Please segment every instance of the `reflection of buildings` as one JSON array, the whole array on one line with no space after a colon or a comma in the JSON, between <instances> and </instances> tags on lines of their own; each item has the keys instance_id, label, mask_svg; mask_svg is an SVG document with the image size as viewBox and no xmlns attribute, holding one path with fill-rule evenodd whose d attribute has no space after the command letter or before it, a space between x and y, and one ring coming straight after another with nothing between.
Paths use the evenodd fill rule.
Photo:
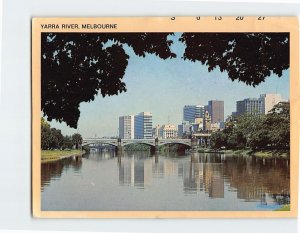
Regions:
<instances>
[{"instance_id":1,"label":"reflection of buildings","mask_svg":"<svg viewBox=\"0 0 300 233\"><path fill-rule=\"evenodd\" d=\"M120 164L119 167L119 184L124 185L133 185L134 183L134 169L131 168L134 168L134 159L122 159Z\"/></svg>"},{"instance_id":2,"label":"reflection of buildings","mask_svg":"<svg viewBox=\"0 0 300 233\"><path fill-rule=\"evenodd\" d=\"M130 185L139 188L144 188L152 183L152 179L163 178L166 176L182 177L183 181L183 188L185 192L190 193L207 192L211 198L224 198L224 187L223 168L219 157L199 156L192 156L190 161L182 160L184 161L173 159L160 157L157 162L155 157L144 159L138 159L133 156L128 158L122 158L119 167L119 185Z\"/></svg>"},{"instance_id":3,"label":"reflection of buildings","mask_svg":"<svg viewBox=\"0 0 300 233\"><path fill-rule=\"evenodd\" d=\"M183 170L182 172L183 176L184 190L189 193L204 191L209 194L209 197L214 198L224 198L224 188L223 165L220 163L211 163L211 161L207 162L207 158L197 158L188 163L183 164Z\"/></svg>"},{"instance_id":4,"label":"reflection of buildings","mask_svg":"<svg viewBox=\"0 0 300 233\"><path fill-rule=\"evenodd\" d=\"M126 158L121 158L121 161L119 165L119 184L122 185L129 185L134 186L137 188L143 188L146 186L151 184L152 177L151 176L152 164L150 159L146 160L142 159L138 159L133 155L132 157Z\"/></svg>"},{"instance_id":5,"label":"reflection of buildings","mask_svg":"<svg viewBox=\"0 0 300 233\"><path fill-rule=\"evenodd\" d=\"M152 165L152 173L153 177L158 178L163 178L164 176L164 163L160 160L162 159L158 159L158 162L153 164Z\"/></svg>"},{"instance_id":6,"label":"reflection of buildings","mask_svg":"<svg viewBox=\"0 0 300 233\"><path fill-rule=\"evenodd\" d=\"M145 180L144 182L145 177L144 168L144 163L143 159L142 161L135 160L134 162L134 166L131 168L134 168L134 186L138 188L144 188L144 184Z\"/></svg>"},{"instance_id":7,"label":"reflection of buildings","mask_svg":"<svg viewBox=\"0 0 300 233\"><path fill-rule=\"evenodd\" d=\"M273 198L276 203L281 200L288 200L290 191L288 167L286 161L276 160L269 160L264 162L253 157L247 157L237 156L239 157L211 154L195 154L188 157L179 158L165 157L161 155L157 157L138 158L133 156L128 158L123 158L119 168L119 183L122 185L130 185L139 188L145 188L149 185L156 179L160 179L168 177L179 178L183 185L183 191L188 194L206 193L211 198L224 198L225 190L225 183L227 191L237 193L237 198L247 201L259 201L262 203L271 203Z\"/></svg>"},{"instance_id":8,"label":"reflection of buildings","mask_svg":"<svg viewBox=\"0 0 300 233\"><path fill-rule=\"evenodd\" d=\"M209 189L209 197L214 198L224 198L224 183L223 168L222 164L214 164L212 171L211 179L211 183Z\"/></svg>"}]
</instances>

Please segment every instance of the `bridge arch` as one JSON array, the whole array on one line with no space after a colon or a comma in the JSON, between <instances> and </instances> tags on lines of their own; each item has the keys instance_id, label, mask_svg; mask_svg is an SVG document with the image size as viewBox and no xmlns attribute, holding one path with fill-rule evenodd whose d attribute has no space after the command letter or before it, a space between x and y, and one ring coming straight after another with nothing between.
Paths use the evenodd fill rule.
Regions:
<instances>
[{"instance_id":1,"label":"bridge arch","mask_svg":"<svg viewBox=\"0 0 300 233\"><path fill-rule=\"evenodd\" d=\"M103 144L110 145L115 147L119 146L115 143L111 142L86 142L88 143L84 143L80 146L84 147L82 146L89 146L91 144Z\"/></svg>"},{"instance_id":2,"label":"bridge arch","mask_svg":"<svg viewBox=\"0 0 300 233\"><path fill-rule=\"evenodd\" d=\"M155 147L155 144L154 144L147 142L142 142L136 141L138 142L133 142L123 143L122 146L124 146L136 144L149 145L147 146Z\"/></svg>"},{"instance_id":3,"label":"bridge arch","mask_svg":"<svg viewBox=\"0 0 300 233\"><path fill-rule=\"evenodd\" d=\"M190 143L182 142L161 142L157 145L161 146L162 145L183 145L189 148L191 148L191 144Z\"/></svg>"}]
</instances>

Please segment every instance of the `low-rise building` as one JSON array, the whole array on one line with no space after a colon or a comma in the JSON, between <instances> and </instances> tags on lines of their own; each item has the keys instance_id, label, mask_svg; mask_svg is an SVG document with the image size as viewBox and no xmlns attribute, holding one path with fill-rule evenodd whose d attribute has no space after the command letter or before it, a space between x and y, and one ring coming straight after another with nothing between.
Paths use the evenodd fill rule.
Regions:
<instances>
[{"instance_id":1,"label":"low-rise building","mask_svg":"<svg viewBox=\"0 0 300 233\"><path fill-rule=\"evenodd\" d=\"M167 124L166 125L162 125L159 129L159 138L167 139L170 138L177 138L178 134L177 133L177 129L175 125Z\"/></svg>"}]
</instances>

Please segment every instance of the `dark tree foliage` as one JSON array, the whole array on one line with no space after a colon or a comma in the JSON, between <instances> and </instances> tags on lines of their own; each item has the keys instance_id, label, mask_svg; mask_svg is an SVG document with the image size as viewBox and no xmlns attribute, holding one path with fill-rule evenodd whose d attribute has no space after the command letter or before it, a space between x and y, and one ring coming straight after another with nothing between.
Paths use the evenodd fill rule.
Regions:
<instances>
[{"instance_id":1,"label":"dark tree foliage","mask_svg":"<svg viewBox=\"0 0 300 233\"><path fill-rule=\"evenodd\" d=\"M131 47L136 55L143 57L148 53L154 54L163 59L174 58L175 54L171 52L170 47L173 41L167 38L173 33L41 33L41 52L42 110L48 121L54 119L60 122L66 122L70 127L77 128L77 124L80 114L79 107L80 103L92 101L98 93L104 97L118 94L127 90L126 86L122 79L125 73L129 58L124 49L124 45ZM186 48L183 58L194 62L198 61L208 66L209 72L218 67L222 72L227 70L230 80L238 80L254 86L264 81L272 72L281 77L282 71L289 68L289 33L183 33L179 40L185 44Z\"/></svg>"},{"instance_id":2,"label":"dark tree foliage","mask_svg":"<svg viewBox=\"0 0 300 233\"><path fill-rule=\"evenodd\" d=\"M276 74L280 77L283 71L289 68L289 33L183 33L179 40L187 45L185 51L183 58L194 62L198 61L208 66L208 71L211 71L219 67L221 72L227 71L229 77L232 81L236 80L241 81L249 85L255 86L265 81L266 77L270 76L272 72Z\"/></svg>"},{"instance_id":3,"label":"dark tree foliage","mask_svg":"<svg viewBox=\"0 0 300 233\"><path fill-rule=\"evenodd\" d=\"M85 102L92 101L99 92L103 97L107 96L116 95L126 90L125 84L122 80L127 66L129 57L125 52L123 45L125 44L131 47L137 56L145 57L146 53L151 53L156 55L163 59L175 57L176 55L170 51L171 41L167 39L169 33L107 33L103 34L97 33L42 33L41 42L42 47L41 50L42 110L48 121L54 119L60 122L66 122L70 127L77 128L78 119L80 115L79 106L81 102ZM113 40L112 45L106 47L105 43Z\"/></svg>"}]
</instances>

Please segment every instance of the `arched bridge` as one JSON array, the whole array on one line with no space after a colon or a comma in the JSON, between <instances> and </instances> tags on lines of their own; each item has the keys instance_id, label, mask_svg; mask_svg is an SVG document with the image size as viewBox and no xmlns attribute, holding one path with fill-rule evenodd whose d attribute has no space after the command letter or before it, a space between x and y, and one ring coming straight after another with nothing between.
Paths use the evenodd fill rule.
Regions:
<instances>
[{"instance_id":1,"label":"arched bridge","mask_svg":"<svg viewBox=\"0 0 300 233\"><path fill-rule=\"evenodd\" d=\"M113 139L99 138L87 138L83 140L82 146L85 146L93 144L105 144L112 145L118 148L118 150L127 145L138 143L139 144L145 144L150 146L158 150L158 147L162 145L171 144L180 144L185 145L190 148L197 146L197 140L193 139L157 139L159 138L153 139L123 139L117 138Z\"/></svg>"}]
</instances>

